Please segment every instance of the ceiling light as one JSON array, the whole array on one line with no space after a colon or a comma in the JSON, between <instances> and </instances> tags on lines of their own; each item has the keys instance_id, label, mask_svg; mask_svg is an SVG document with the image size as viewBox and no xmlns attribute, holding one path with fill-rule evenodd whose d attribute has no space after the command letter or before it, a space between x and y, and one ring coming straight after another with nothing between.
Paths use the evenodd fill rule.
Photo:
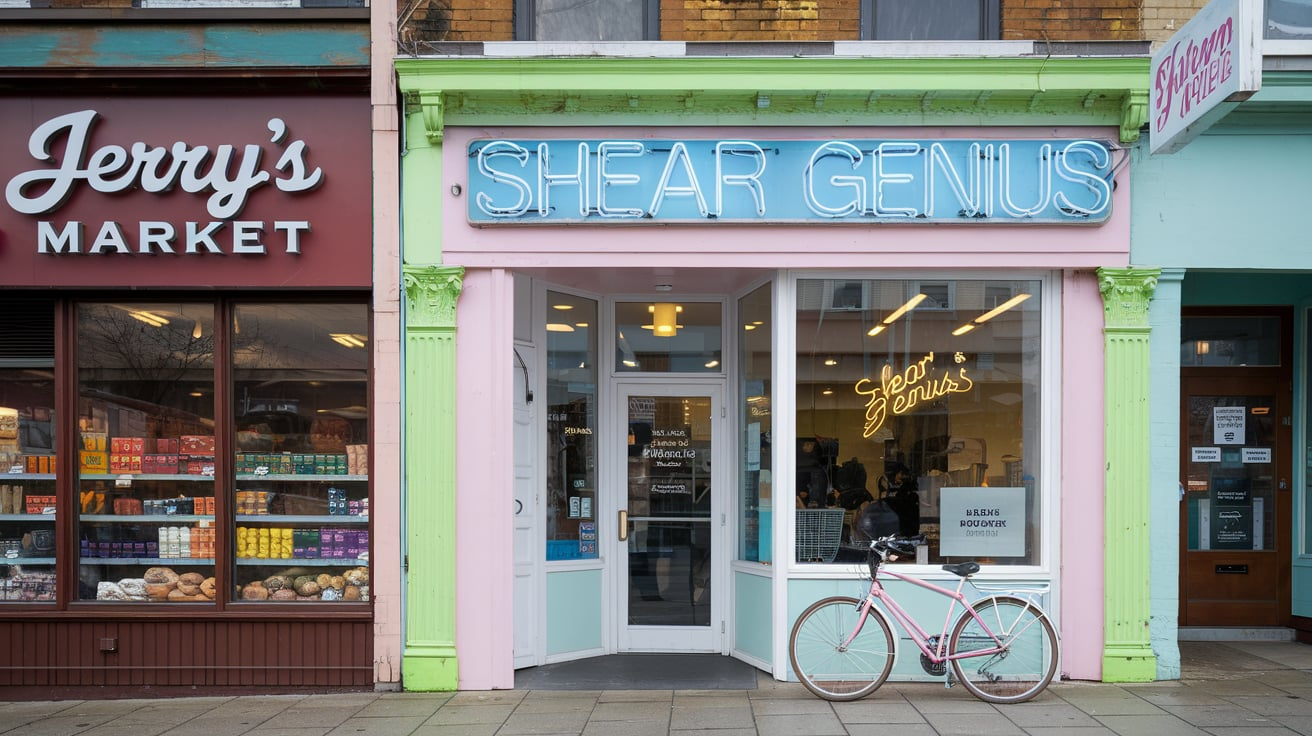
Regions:
<instances>
[{"instance_id":1,"label":"ceiling light","mask_svg":"<svg viewBox=\"0 0 1312 736\"><path fill-rule=\"evenodd\" d=\"M563 323L548 323L545 329L549 332L574 332L575 328L571 325Z\"/></svg>"},{"instance_id":2,"label":"ceiling light","mask_svg":"<svg viewBox=\"0 0 1312 736\"><path fill-rule=\"evenodd\" d=\"M1000 305L976 318L974 324L981 324L1009 310L1024 301L1030 298L1031 294L1027 293L1022 293L1013 297Z\"/></svg>"},{"instance_id":3,"label":"ceiling light","mask_svg":"<svg viewBox=\"0 0 1312 736\"><path fill-rule=\"evenodd\" d=\"M632 359L625 359L621 362L627 367L634 368L638 366L637 361Z\"/></svg>"},{"instance_id":4,"label":"ceiling light","mask_svg":"<svg viewBox=\"0 0 1312 736\"><path fill-rule=\"evenodd\" d=\"M718 359L712 359L704 364L704 367L709 368L714 368L718 367L720 363Z\"/></svg>"},{"instance_id":5,"label":"ceiling light","mask_svg":"<svg viewBox=\"0 0 1312 736\"><path fill-rule=\"evenodd\" d=\"M552 306L555 310L566 311L573 309L573 305L567 304L556 304Z\"/></svg>"},{"instance_id":6,"label":"ceiling light","mask_svg":"<svg viewBox=\"0 0 1312 736\"><path fill-rule=\"evenodd\" d=\"M824 360L824 365L829 366L835 366L838 364L838 360L831 356Z\"/></svg>"},{"instance_id":7,"label":"ceiling light","mask_svg":"<svg viewBox=\"0 0 1312 736\"><path fill-rule=\"evenodd\" d=\"M967 333L975 329L975 325L972 323L965 323L951 332L952 336L959 336Z\"/></svg>"},{"instance_id":8,"label":"ceiling light","mask_svg":"<svg viewBox=\"0 0 1312 736\"><path fill-rule=\"evenodd\" d=\"M914 308L928 296L923 293L918 293L897 309L882 320L883 324L890 325L895 321Z\"/></svg>"},{"instance_id":9,"label":"ceiling light","mask_svg":"<svg viewBox=\"0 0 1312 736\"><path fill-rule=\"evenodd\" d=\"M137 310L133 310L128 312L133 318L157 328L169 323L168 319L149 311Z\"/></svg>"},{"instance_id":10,"label":"ceiling light","mask_svg":"<svg viewBox=\"0 0 1312 736\"><path fill-rule=\"evenodd\" d=\"M678 316L683 310L682 306L674 303L656 303L648 306L648 310L654 322L650 325L643 325L643 329L651 329L654 335L660 337L670 337L677 336L677 330L684 326L677 323Z\"/></svg>"},{"instance_id":11,"label":"ceiling light","mask_svg":"<svg viewBox=\"0 0 1312 736\"><path fill-rule=\"evenodd\" d=\"M747 324L749 325L744 325L744 330L747 331L751 331L756 329L758 325L751 324Z\"/></svg>"},{"instance_id":12,"label":"ceiling light","mask_svg":"<svg viewBox=\"0 0 1312 736\"><path fill-rule=\"evenodd\" d=\"M886 329L886 325L882 323L877 324L867 332L867 335L872 337L878 335Z\"/></svg>"},{"instance_id":13,"label":"ceiling light","mask_svg":"<svg viewBox=\"0 0 1312 736\"><path fill-rule=\"evenodd\" d=\"M367 336L353 333L330 333L330 339L339 344L345 347L352 348L363 348L366 344Z\"/></svg>"},{"instance_id":14,"label":"ceiling light","mask_svg":"<svg viewBox=\"0 0 1312 736\"><path fill-rule=\"evenodd\" d=\"M821 391L822 394L827 396L833 394L833 392L832 388L827 387Z\"/></svg>"},{"instance_id":15,"label":"ceiling light","mask_svg":"<svg viewBox=\"0 0 1312 736\"><path fill-rule=\"evenodd\" d=\"M200 322L196 320L192 333L192 339L200 339L202 336L202 327Z\"/></svg>"}]
</instances>

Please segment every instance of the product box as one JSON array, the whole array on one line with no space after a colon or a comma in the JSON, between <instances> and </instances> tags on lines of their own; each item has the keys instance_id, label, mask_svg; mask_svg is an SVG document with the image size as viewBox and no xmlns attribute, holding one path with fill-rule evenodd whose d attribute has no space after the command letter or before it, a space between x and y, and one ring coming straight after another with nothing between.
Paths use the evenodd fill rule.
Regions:
<instances>
[{"instance_id":1,"label":"product box","mask_svg":"<svg viewBox=\"0 0 1312 736\"><path fill-rule=\"evenodd\" d=\"M215 438L211 435L206 436L188 435L180 437L180 443L179 452L183 454L194 455L208 455L213 456L215 449Z\"/></svg>"}]
</instances>

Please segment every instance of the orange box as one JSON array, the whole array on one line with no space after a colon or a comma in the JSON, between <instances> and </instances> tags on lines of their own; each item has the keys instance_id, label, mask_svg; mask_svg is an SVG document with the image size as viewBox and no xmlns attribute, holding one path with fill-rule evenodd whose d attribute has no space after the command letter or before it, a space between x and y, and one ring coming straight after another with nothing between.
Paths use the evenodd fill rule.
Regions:
<instances>
[{"instance_id":1,"label":"orange box","mask_svg":"<svg viewBox=\"0 0 1312 736\"><path fill-rule=\"evenodd\" d=\"M107 452L80 451L79 456L80 472L87 474L102 474L108 472L109 462L109 457Z\"/></svg>"}]
</instances>

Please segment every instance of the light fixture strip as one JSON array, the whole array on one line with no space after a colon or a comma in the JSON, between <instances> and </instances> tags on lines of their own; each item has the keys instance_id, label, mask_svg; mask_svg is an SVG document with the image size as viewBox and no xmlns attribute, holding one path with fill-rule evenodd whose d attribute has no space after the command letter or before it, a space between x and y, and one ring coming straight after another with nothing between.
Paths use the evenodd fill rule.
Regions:
<instances>
[{"instance_id":1,"label":"light fixture strip","mask_svg":"<svg viewBox=\"0 0 1312 736\"><path fill-rule=\"evenodd\" d=\"M913 309L928 296L923 293L918 293L897 309L882 320L883 324L890 325L909 311Z\"/></svg>"},{"instance_id":2,"label":"light fixture strip","mask_svg":"<svg viewBox=\"0 0 1312 736\"><path fill-rule=\"evenodd\" d=\"M975 325L981 324L1013 308L1022 302L1030 298L1031 294L1027 293L1022 293L1015 296L991 310L981 315L974 320Z\"/></svg>"}]
</instances>

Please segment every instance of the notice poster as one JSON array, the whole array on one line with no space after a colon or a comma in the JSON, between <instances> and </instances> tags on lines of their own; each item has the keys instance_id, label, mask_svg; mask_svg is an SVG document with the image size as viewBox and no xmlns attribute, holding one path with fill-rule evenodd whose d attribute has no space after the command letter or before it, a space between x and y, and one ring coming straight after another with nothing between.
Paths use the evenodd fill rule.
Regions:
<instances>
[{"instance_id":1,"label":"notice poster","mask_svg":"<svg viewBox=\"0 0 1312 736\"><path fill-rule=\"evenodd\" d=\"M947 557L1020 557L1025 555L1026 505L1026 489L1022 487L943 487L940 493L940 555Z\"/></svg>"},{"instance_id":2,"label":"notice poster","mask_svg":"<svg viewBox=\"0 0 1312 736\"><path fill-rule=\"evenodd\" d=\"M1230 478L1212 478L1209 509L1210 549L1253 549L1253 502L1248 479L1244 477Z\"/></svg>"},{"instance_id":3,"label":"notice poster","mask_svg":"<svg viewBox=\"0 0 1312 736\"><path fill-rule=\"evenodd\" d=\"M1218 406L1213 408L1214 437L1213 442L1218 445L1240 445L1244 443L1246 428L1246 408L1242 406Z\"/></svg>"}]
</instances>

